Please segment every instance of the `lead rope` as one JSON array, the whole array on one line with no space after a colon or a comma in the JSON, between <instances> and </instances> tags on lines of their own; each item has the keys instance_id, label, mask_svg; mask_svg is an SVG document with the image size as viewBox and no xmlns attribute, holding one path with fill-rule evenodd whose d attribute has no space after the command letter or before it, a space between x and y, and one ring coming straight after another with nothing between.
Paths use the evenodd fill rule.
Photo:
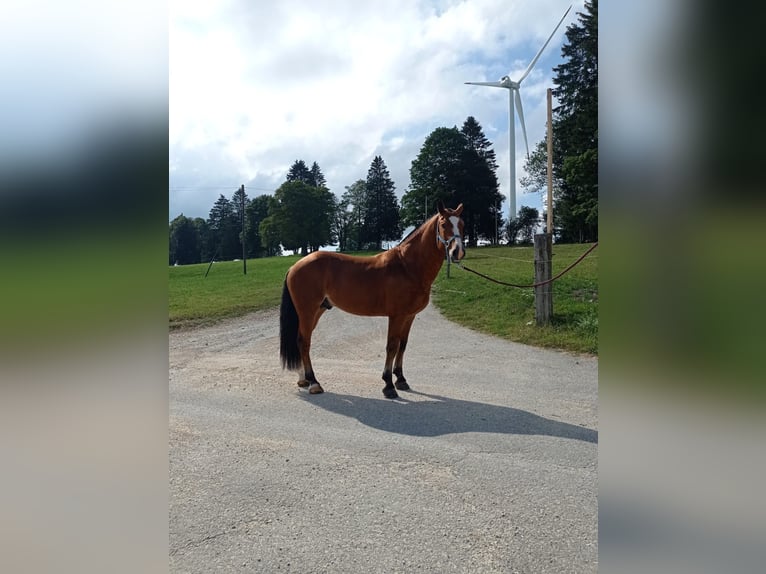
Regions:
<instances>
[{"instance_id":1,"label":"lead rope","mask_svg":"<svg viewBox=\"0 0 766 574\"><path fill-rule=\"evenodd\" d=\"M521 288L534 288L551 283L559 278L569 271L582 261L586 256L598 246L598 242L596 242L584 253L575 261L555 276L550 279L540 282L526 285L514 284L497 280L465 266L459 262L455 263L462 269L468 271L497 284L510 287Z\"/></svg>"}]
</instances>

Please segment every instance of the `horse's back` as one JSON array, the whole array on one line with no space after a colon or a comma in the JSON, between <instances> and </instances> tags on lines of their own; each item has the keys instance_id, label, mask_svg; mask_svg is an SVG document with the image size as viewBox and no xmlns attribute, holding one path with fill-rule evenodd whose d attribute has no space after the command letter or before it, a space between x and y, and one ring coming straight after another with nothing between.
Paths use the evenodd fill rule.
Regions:
<instances>
[{"instance_id":1,"label":"horse's back","mask_svg":"<svg viewBox=\"0 0 766 574\"><path fill-rule=\"evenodd\" d=\"M389 316L397 313L397 309L408 304L406 294L402 290L408 291L406 272L401 262L393 251L387 251L376 256L366 257L354 256L333 252L318 251L311 254L295 263L288 274L288 284L294 297L311 299L311 304L320 304L326 296L334 306L353 314L371 316Z\"/></svg>"},{"instance_id":2,"label":"horse's back","mask_svg":"<svg viewBox=\"0 0 766 574\"><path fill-rule=\"evenodd\" d=\"M355 276L369 273L382 267L380 256L364 257L326 251L316 251L297 261L290 269L290 275L301 276L302 280L325 281L328 275L333 276L340 274L348 276Z\"/></svg>"}]
</instances>

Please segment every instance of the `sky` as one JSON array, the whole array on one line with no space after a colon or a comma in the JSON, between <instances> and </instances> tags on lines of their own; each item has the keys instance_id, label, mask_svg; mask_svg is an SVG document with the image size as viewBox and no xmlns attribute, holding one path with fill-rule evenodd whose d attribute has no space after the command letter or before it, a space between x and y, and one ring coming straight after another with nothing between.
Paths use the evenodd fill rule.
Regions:
<instances>
[{"instance_id":1,"label":"sky","mask_svg":"<svg viewBox=\"0 0 766 574\"><path fill-rule=\"evenodd\" d=\"M339 197L358 179L364 179L375 155L383 157L400 199L409 186L409 169L428 135L437 127L461 127L468 115L476 118L497 154L500 191L506 198L503 215L508 216L509 172L509 115L508 90L465 85L466 81L496 81L506 74L517 80L544 43L570 4L568 0L395 0L361 3L355 0L287 0L276 2L233 0L171 0L169 6L169 216L206 217L219 194L229 197L243 183L249 197L274 192L284 181L288 169L297 159L319 164L330 190ZM552 86L553 68L560 64L566 28L575 22L584 5L580 0L573 7L520 89L530 150L546 136L546 89ZM515 118L517 178L524 176L525 147L520 125ZM515 203L542 209L542 193L523 193L517 179Z\"/></svg>"}]
</instances>

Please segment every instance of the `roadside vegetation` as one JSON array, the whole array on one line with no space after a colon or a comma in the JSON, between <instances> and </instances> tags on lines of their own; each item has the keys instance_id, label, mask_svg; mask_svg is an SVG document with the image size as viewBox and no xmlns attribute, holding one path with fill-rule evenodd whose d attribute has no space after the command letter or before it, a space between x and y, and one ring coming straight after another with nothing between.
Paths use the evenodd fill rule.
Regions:
<instances>
[{"instance_id":1,"label":"roadside vegetation","mask_svg":"<svg viewBox=\"0 0 766 574\"><path fill-rule=\"evenodd\" d=\"M554 320L550 327L535 326L533 289L510 288L492 283L452 265L449 279L444 266L432 288L432 302L448 319L475 330L517 342L579 353L598 354L598 249L553 284L554 302ZM299 256L255 259L247 262L247 275L243 274L242 261L232 261L169 267L169 323L171 329L204 325L226 318L278 307L285 273ZM532 247L484 247L468 250L464 263L473 269L502 281L524 284L532 283L534 278ZM553 274L557 273L579 257L588 247L583 244L553 246Z\"/></svg>"}]
</instances>

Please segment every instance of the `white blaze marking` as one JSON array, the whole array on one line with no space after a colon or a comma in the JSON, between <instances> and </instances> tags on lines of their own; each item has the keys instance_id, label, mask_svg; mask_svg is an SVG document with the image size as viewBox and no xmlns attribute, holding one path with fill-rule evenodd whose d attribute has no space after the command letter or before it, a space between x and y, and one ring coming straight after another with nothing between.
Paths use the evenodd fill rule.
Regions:
<instances>
[{"instance_id":1,"label":"white blaze marking","mask_svg":"<svg viewBox=\"0 0 766 574\"><path fill-rule=\"evenodd\" d=\"M450 252L454 251L454 249L458 248L462 249L462 239L460 236L458 223L460 219L456 216L450 216L449 219L451 223L453 231L453 236L455 240L455 246Z\"/></svg>"}]
</instances>

